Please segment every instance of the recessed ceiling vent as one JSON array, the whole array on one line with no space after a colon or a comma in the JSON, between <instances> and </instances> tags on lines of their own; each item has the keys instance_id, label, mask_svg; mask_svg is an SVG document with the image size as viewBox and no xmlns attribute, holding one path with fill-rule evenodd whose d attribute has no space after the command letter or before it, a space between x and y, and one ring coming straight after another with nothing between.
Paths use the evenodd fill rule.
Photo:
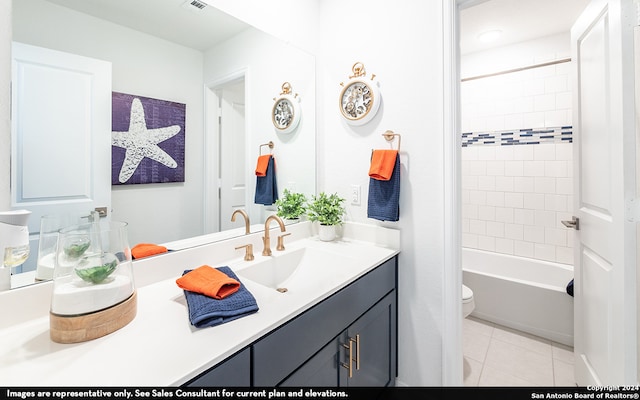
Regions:
<instances>
[{"instance_id":1,"label":"recessed ceiling vent","mask_svg":"<svg viewBox=\"0 0 640 400\"><path fill-rule=\"evenodd\" d=\"M182 6L193 11L200 11L207 7L207 3L204 2L199 0L187 0Z\"/></svg>"}]
</instances>

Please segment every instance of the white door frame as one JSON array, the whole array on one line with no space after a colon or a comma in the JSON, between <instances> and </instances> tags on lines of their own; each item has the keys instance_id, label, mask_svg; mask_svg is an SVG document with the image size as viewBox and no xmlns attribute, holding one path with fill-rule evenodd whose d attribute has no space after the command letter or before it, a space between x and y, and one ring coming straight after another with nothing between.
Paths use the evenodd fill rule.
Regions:
<instances>
[{"instance_id":1,"label":"white door frame","mask_svg":"<svg viewBox=\"0 0 640 400\"><path fill-rule=\"evenodd\" d=\"M461 147L460 124L460 63L459 40L459 13L462 8L470 6L479 0L443 1L443 131L445 136L443 140L443 150L444 170L443 174L444 198L443 221L444 225L443 284L443 292L449 294L443 297L443 316L455 316L455 318L443 318L442 365L442 385L447 386L463 386L462 311L461 221Z\"/></svg>"},{"instance_id":2,"label":"white door frame","mask_svg":"<svg viewBox=\"0 0 640 400\"><path fill-rule=\"evenodd\" d=\"M238 209L246 209L247 201L247 173L246 151L248 147L247 140L245 106L245 80L241 79L230 83L218 90L221 102L220 137L220 149L219 153L220 163L220 177L219 214L220 222L219 229L222 231L238 227L237 223L232 221L230 217Z\"/></svg>"},{"instance_id":3,"label":"white door frame","mask_svg":"<svg viewBox=\"0 0 640 400\"><path fill-rule=\"evenodd\" d=\"M219 165L218 161L219 155L220 132L218 120L220 116L219 97L216 93L217 90L232 82L244 79L245 83L245 99L247 91L247 82L248 68L243 68L212 81L204 85L204 163L205 173L203 174L204 198L204 234L217 232L220 225L219 206L220 208L219 190L220 186L219 177ZM245 131L249 132L247 124L245 121Z\"/></svg>"},{"instance_id":4,"label":"white door frame","mask_svg":"<svg viewBox=\"0 0 640 400\"><path fill-rule=\"evenodd\" d=\"M443 316L456 316L456 318L444 318L443 325L442 358L442 386L463 386L463 357L462 338L463 332L462 307L461 222L461 143L460 128L461 124L460 89L460 53L459 48L460 10L482 3L487 0L457 0L443 2L443 122L444 141L443 150L444 170L443 175L444 195L444 249L443 292L449 294L443 297Z\"/></svg>"}]
</instances>

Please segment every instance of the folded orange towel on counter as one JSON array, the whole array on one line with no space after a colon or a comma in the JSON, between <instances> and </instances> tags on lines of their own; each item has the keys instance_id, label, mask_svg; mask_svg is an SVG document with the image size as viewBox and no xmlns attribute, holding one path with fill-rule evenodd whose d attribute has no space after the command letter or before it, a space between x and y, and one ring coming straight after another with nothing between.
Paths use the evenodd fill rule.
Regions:
<instances>
[{"instance_id":1,"label":"folded orange towel on counter","mask_svg":"<svg viewBox=\"0 0 640 400\"><path fill-rule=\"evenodd\" d=\"M267 155L263 155L258 157L257 165L256 168L255 172L256 176L262 176L262 177L266 176L266 174L269 162L271 156L272 155L268 154Z\"/></svg>"},{"instance_id":2,"label":"folded orange towel on counter","mask_svg":"<svg viewBox=\"0 0 640 400\"><path fill-rule=\"evenodd\" d=\"M167 252L168 250L166 247L159 245L148 243L141 243L134 246L131 250L132 258L137 259L150 256Z\"/></svg>"},{"instance_id":3,"label":"folded orange towel on counter","mask_svg":"<svg viewBox=\"0 0 640 400\"><path fill-rule=\"evenodd\" d=\"M372 155L369 176L374 179L387 181L390 180L395 166L396 159L398 152L397 150L374 150Z\"/></svg>"},{"instance_id":4,"label":"folded orange towel on counter","mask_svg":"<svg viewBox=\"0 0 640 400\"><path fill-rule=\"evenodd\" d=\"M225 273L207 265L203 265L185 274L176 280L177 285L181 288L193 292L200 293L213 298L220 300L236 292L240 289L240 282L230 277Z\"/></svg>"}]
</instances>

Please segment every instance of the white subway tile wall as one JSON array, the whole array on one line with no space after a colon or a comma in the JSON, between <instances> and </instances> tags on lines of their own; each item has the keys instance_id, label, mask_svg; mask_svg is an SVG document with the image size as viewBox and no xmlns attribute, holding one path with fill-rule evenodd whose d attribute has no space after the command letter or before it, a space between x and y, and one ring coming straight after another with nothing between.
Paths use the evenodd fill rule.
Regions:
<instances>
[{"instance_id":1,"label":"white subway tile wall","mask_svg":"<svg viewBox=\"0 0 640 400\"><path fill-rule=\"evenodd\" d=\"M520 145L516 146L535 148L528 159L520 161L508 161L503 158L512 153L515 145L492 146L491 158L487 158L488 153L475 151L477 145L462 148L462 168L463 172L462 187L462 246L568 264L573 264L571 233L560 221L571 219L573 181L571 175L572 153L565 150L572 147L571 143L542 143L534 145ZM483 153L483 159L478 158Z\"/></svg>"},{"instance_id":2,"label":"white subway tile wall","mask_svg":"<svg viewBox=\"0 0 640 400\"><path fill-rule=\"evenodd\" d=\"M549 66L462 82L461 87L463 136L462 141L462 246L573 265L572 234L560 221L571 219L573 197L571 103L569 62Z\"/></svg>"},{"instance_id":3,"label":"white subway tile wall","mask_svg":"<svg viewBox=\"0 0 640 400\"><path fill-rule=\"evenodd\" d=\"M557 64L510 73L463 81L461 87L462 132L499 131L513 129L564 126L571 126L572 99L570 82L571 62Z\"/></svg>"}]
</instances>

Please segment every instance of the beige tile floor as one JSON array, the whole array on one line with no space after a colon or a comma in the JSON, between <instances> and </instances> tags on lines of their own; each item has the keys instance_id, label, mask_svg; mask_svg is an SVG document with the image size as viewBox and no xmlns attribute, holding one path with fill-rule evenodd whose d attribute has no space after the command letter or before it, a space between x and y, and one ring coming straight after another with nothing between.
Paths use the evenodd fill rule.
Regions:
<instances>
[{"instance_id":1,"label":"beige tile floor","mask_svg":"<svg viewBox=\"0 0 640 400\"><path fill-rule=\"evenodd\" d=\"M575 386L573 371L573 348L542 338L495 324L469 316L463 322L464 386Z\"/></svg>"}]
</instances>

